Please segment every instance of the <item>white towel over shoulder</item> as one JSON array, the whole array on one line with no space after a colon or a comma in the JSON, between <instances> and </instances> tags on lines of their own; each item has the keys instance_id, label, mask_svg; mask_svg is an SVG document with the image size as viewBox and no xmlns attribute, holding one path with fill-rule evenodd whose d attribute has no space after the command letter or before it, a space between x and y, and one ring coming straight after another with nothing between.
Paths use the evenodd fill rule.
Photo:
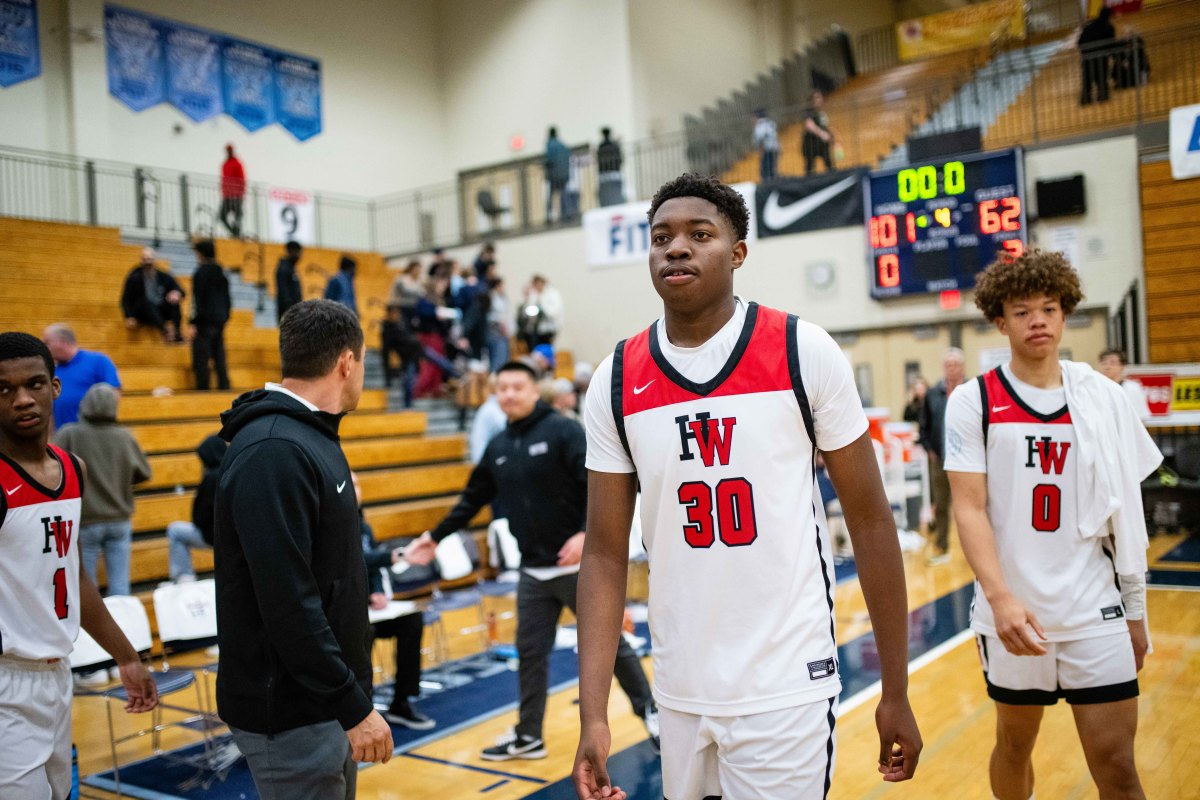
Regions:
<instances>
[{"instance_id":1,"label":"white towel over shoulder","mask_svg":"<svg viewBox=\"0 0 1200 800\"><path fill-rule=\"evenodd\" d=\"M1075 429L1079 456L1078 482L1079 532L1083 538L1107 536L1111 528L1116 547L1115 564L1118 575L1143 574L1147 568L1146 549L1148 545L1140 487L1141 481L1156 469L1162 460L1162 455L1142 424L1121 387L1084 363L1061 361L1062 375L1067 403Z\"/></svg>"}]
</instances>

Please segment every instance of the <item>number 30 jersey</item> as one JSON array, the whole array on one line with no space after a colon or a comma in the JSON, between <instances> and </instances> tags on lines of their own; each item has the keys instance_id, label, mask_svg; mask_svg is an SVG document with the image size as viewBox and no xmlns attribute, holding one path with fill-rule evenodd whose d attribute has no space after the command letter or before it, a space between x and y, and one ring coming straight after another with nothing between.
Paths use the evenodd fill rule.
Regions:
<instances>
[{"instance_id":1,"label":"number 30 jersey","mask_svg":"<svg viewBox=\"0 0 1200 800\"><path fill-rule=\"evenodd\" d=\"M824 368L830 356L852 389L849 367L826 332L784 313L750 303L738 330L727 325L736 341L716 376L702 384L686 378L666 357L662 322L619 344L611 360L598 368L588 400L589 469L625 473L619 455L605 457L596 393L604 393L611 408L607 429L614 430L641 484L641 527L649 562L649 595L656 698L664 707L691 714L737 716L781 709L829 698L840 691L833 609L833 560L824 514L814 476L814 440L840 438L838 448L859 437L867 426L856 396L851 396L857 412L840 416L842 431L823 437L801 375Z\"/></svg>"},{"instance_id":2,"label":"number 30 jersey","mask_svg":"<svg viewBox=\"0 0 1200 800\"><path fill-rule=\"evenodd\" d=\"M946 411L946 471L986 473L988 512L1002 573L1011 592L1040 621L1049 641L1068 641L1105 635L1126 628L1117 576L1107 537L1082 538L1079 533L1076 433L1062 388L1044 391L1021 383L1004 368L997 368L954 390ZM983 634L996 635L992 608L976 582L971 628Z\"/></svg>"},{"instance_id":3,"label":"number 30 jersey","mask_svg":"<svg viewBox=\"0 0 1200 800\"><path fill-rule=\"evenodd\" d=\"M56 490L43 487L16 463L0 454L0 627L0 655L39 660L69 657L80 626L79 595L79 550L78 539L83 485L78 462L65 450L49 444L49 452L60 463L62 478Z\"/></svg>"}]
</instances>

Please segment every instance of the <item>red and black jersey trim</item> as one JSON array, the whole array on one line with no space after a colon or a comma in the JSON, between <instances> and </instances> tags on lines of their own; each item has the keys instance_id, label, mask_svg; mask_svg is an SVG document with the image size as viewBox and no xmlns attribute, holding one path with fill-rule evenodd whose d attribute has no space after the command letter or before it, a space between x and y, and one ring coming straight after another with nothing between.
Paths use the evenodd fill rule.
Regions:
<instances>
[{"instance_id":1,"label":"red and black jersey trim","mask_svg":"<svg viewBox=\"0 0 1200 800\"><path fill-rule=\"evenodd\" d=\"M798 318L794 315L788 313L786 323L786 332L787 364L793 391L796 397L802 416L806 431L815 450L817 446L816 442L815 425L811 405L804 386L799 361L799 349L797 337Z\"/></svg>"},{"instance_id":2,"label":"red and black jersey trim","mask_svg":"<svg viewBox=\"0 0 1200 800\"><path fill-rule=\"evenodd\" d=\"M54 489L47 488L35 479L19 464L0 452L0 460L7 464L17 475L24 482L50 500L58 500L66 490L70 483L67 464L69 462L74 470L79 487L80 497L84 491L82 472L74 455L50 443L47 447L47 452L59 462L61 477L59 486Z\"/></svg>"},{"instance_id":3,"label":"red and black jersey trim","mask_svg":"<svg viewBox=\"0 0 1200 800\"><path fill-rule=\"evenodd\" d=\"M1056 421L1068 412L1068 406L1064 404L1062 408L1048 414L1038 412L1027 404L1014 389L1001 368L994 369L997 378L1011 399L1025 412L1036 419L1047 423Z\"/></svg>"},{"instance_id":4,"label":"red and black jersey trim","mask_svg":"<svg viewBox=\"0 0 1200 800\"><path fill-rule=\"evenodd\" d=\"M648 342L650 354L656 365L666 378L681 388L702 397L710 394L722 385L733 373L745 352L752 338L758 316L758 303L750 302L747 306L746 316L737 342L725 364L718 374L705 383L696 383L686 378L673 367L662 352L658 336L658 323L652 324L648 332Z\"/></svg>"},{"instance_id":5,"label":"red and black jersey trim","mask_svg":"<svg viewBox=\"0 0 1200 800\"><path fill-rule=\"evenodd\" d=\"M987 387L987 383L984 375L980 375L976 378L979 388L981 403L981 411L983 442L985 449L987 445L990 419L989 416L989 404Z\"/></svg>"},{"instance_id":6,"label":"red and black jersey trim","mask_svg":"<svg viewBox=\"0 0 1200 800\"><path fill-rule=\"evenodd\" d=\"M611 406L615 424L621 444L631 461L633 459L626 432L624 420L623 403L624 368L624 353L627 340L623 340L615 347L612 365L612 373L610 382Z\"/></svg>"}]
</instances>

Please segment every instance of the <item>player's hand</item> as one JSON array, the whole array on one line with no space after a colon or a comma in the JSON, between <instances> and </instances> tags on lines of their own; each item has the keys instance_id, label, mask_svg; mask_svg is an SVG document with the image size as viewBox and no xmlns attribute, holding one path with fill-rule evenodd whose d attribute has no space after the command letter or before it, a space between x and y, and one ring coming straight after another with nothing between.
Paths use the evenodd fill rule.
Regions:
<instances>
[{"instance_id":1,"label":"player's hand","mask_svg":"<svg viewBox=\"0 0 1200 800\"><path fill-rule=\"evenodd\" d=\"M362 763L387 763L392 756L393 744L391 729L378 711L373 710L370 714L346 733L351 745L351 754L354 761Z\"/></svg>"},{"instance_id":2,"label":"player's hand","mask_svg":"<svg viewBox=\"0 0 1200 800\"><path fill-rule=\"evenodd\" d=\"M992 604L994 621L998 637L1011 654L1021 656L1043 656L1047 651L1034 637L1046 641L1044 630L1033 613L1029 611L1015 598L1011 595Z\"/></svg>"},{"instance_id":3,"label":"player's hand","mask_svg":"<svg viewBox=\"0 0 1200 800\"><path fill-rule=\"evenodd\" d=\"M557 565L561 567L579 564L581 560L584 546L585 532L579 532L569 538L558 552Z\"/></svg>"},{"instance_id":4,"label":"player's hand","mask_svg":"<svg viewBox=\"0 0 1200 800\"><path fill-rule=\"evenodd\" d=\"M436 544L428 530L402 550L404 560L413 565L422 566L427 565L433 561L436 554Z\"/></svg>"},{"instance_id":5,"label":"player's hand","mask_svg":"<svg viewBox=\"0 0 1200 800\"><path fill-rule=\"evenodd\" d=\"M1144 665L1144 660L1149 648L1149 641L1146 626L1146 621L1142 619L1140 620L1127 620L1127 624L1131 638L1135 657L1136 669L1140 672Z\"/></svg>"},{"instance_id":6,"label":"player's hand","mask_svg":"<svg viewBox=\"0 0 1200 800\"><path fill-rule=\"evenodd\" d=\"M607 724L599 723L590 726L582 731L572 774L572 779L579 800L626 800L627 794L618 787L612 786L607 771L607 760L611 744L611 736Z\"/></svg>"},{"instance_id":7,"label":"player's hand","mask_svg":"<svg viewBox=\"0 0 1200 800\"><path fill-rule=\"evenodd\" d=\"M369 594L369 607L374 610L380 610L386 608L389 602L389 597L384 593L378 592Z\"/></svg>"},{"instance_id":8,"label":"player's hand","mask_svg":"<svg viewBox=\"0 0 1200 800\"><path fill-rule=\"evenodd\" d=\"M139 659L119 665L120 679L129 699L125 706L126 713L142 713L152 710L158 703L157 687L147 667Z\"/></svg>"},{"instance_id":9,"label":"player's hand","mask_svg":"<svg viewBox=\"0 0 1200 800\"><path fill-rule=\"evenodd\" d=\"M878 770L886 782L897 782L909 780L914 776L923 744L916 721L906 696L895 699L882 699L876 709L876 723L880 738L880 749Z\"/></svg>"}]
</instances>

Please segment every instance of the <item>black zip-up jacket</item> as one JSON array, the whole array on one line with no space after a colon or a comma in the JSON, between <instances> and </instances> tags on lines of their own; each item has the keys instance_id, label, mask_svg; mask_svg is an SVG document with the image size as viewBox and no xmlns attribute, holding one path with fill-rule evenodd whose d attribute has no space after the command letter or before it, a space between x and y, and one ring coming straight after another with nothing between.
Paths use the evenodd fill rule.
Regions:
<instances>
[{"instance_id":1,"label":"black zip-up jacket","mask_svg":"<svg viewBox=\"0 0 1200 800\"><path fill-rule=\"evenodd\" d=\"M367 589L357 506L349 468L337 437L341 416L311 411L295 399L277 391L257 390L240 396L222 417L222 437L231 443L222 463L216 501L214 550L220 659L217 686L218 713L227 724L247 731L268 734L335 719L348 731L372 712Z\"/></svg>"},{"instance_id":2,"label":"black zip-up jacket","mask_svg":"<svg viewBox=\"0 0 1200 800\"><path fill-rule=\"evenodd\" d=\"M231 310L231 296L228 278L220 264L213 261L201 261L192 278L193 302L192 322L197 325L216 326L223 326L229 321Z\"/></svg>"},{"instance_id":3,"label":"black zip-up jacket","mask_svg":"<svg viewBox=\"0 0 1200 800\"><path fill-rule=\"evenodd\" d=\"M511 530L518 542L524 568L557 566L558 551L572 535L585 530L587 505L586 441L582 426L539 401L530 415L510 424L490 441L457 504L431 533L436 542L466 526L479 510L495 498L505 506Z\"/></svg>"},{"instance_id":4,"label":"black zip-up jacket","mask_svg":"<svg viewBox=\"0 0 1200 800\"><path fill-rule=\"evenodd\" d=\"M227 443L217 435L207 437L197 449L197 453L203 464L203 475L194 497L192 509L192 523L200 532L205 542L211 546L214 540L215 503L221 463L227 448Z\"/></svg>"},{"instance_id":5,"label":"black zip-up jacket","mask_svg":"<svg viewBox=\"0 0 1200 800\"><path fill-rule=\"evenodd\" d=\"M927 390L925 401L921 408L918 421L920 441L926 450L934 454L940 459L944 460L944 426L946 410L948 402L948 393L946 383L944 379Z\"/></svg>"}]
</instances>

